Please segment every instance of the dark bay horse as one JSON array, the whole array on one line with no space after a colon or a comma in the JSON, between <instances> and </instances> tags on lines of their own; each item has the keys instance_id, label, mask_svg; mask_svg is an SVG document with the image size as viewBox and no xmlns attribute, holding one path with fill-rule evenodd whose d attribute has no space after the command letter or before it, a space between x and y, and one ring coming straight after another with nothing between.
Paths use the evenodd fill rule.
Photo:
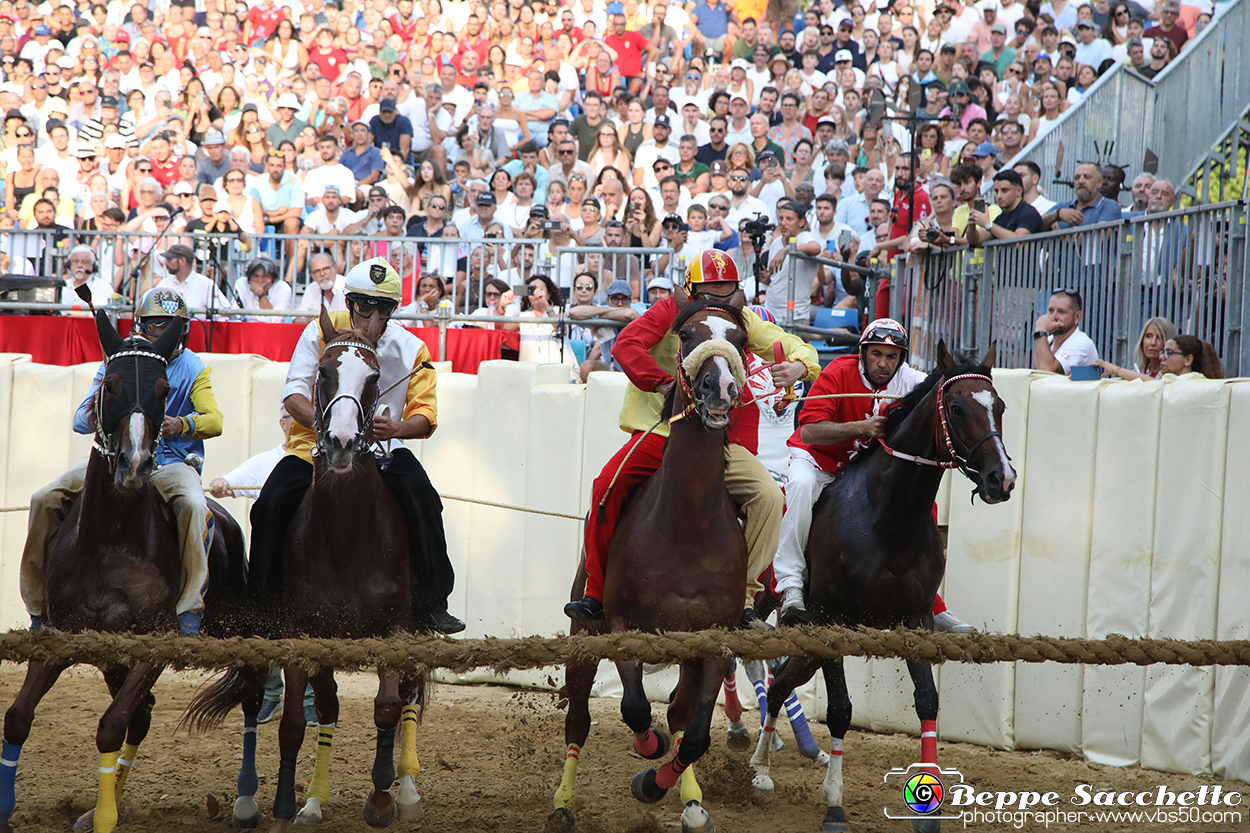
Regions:
<instances>
[{"instance_id":1,"label":"dark bay horse","mask_svg":"<svg viewBox=\"0 0 1250 833\"><path fill-rule=\"evenodd\" d=\"M324 346L314 388L313 406L316 437L313 480L292 521L283 557L282 636L331 638L390 637L412 628L412 588L407 529L400 507L379 473L379 461L373 454L372 421L379 397L378 343L385 326L375 311L366 330L337 330L323 306L320 324ZM321 668L311 675L299 667L286 667L285 674L285 706L279 729L280 765L271 831L287 830L292 823L318 824L329 797L329 762L339 706L333 668ZM419 769L415 737L428 687L425 675L402 676L379 667L379 691L375 700L376 756L372 774L373 790L364 804L364 818L372 827L385 827L397 817L414 821L423 813L415 784ZM295 775L305 731L303 697L307 683L312 684L319 723L315 770L304 806L296 816ZM195 700L187 713L209 725L238 704L238 680L230 673ZM390 791L396 779L395 744L397 727L401 727L399 786L395 795Z\"/></svg>"},{"instance_id":2,"label":"dark bay horse","mask_svg":"<svg viewBox=\"0 0 1250 833\"><path fill-rule=\"evenodd\" d=\"M991 371L995 351L992 345L982 360L957 363L940 341L935 371L888 413L884 440L856 457L826 488L816 503L807 552L808 573L805 596L811 621L849 626L933 628L932 605L945 569L945 554L931 510L945 468L958 468L976 484L975 494L991 505L1009 499L1016 478L1000 434L1004 404L992 386ZM827 808L821 829L827 833L849 830L842 804L842 744L852 716L842 661L792 657L768 689L768 718L752 761L757 789L770 793L768 728L773 727L783 704L794 689L810 680L818 667L823 670L828 696L827 720L833 740L823 791ZM914 685L916 708L921 724L921 764L936 766L936 727L938 696L929 663L907 662ZM939 821L918 815L911 823L921 833L939 830Z\"/></svg>"},{"instance_id":3,"label":"dark bay horse","mask_svg":"<svg viewBox=\"0 0 1250 833\"><path fill-rule=\"evenodd\" d=\"M181 552L174 515L149 478L156 469L155 455L169 389L166 368L178 345L183 324L178 318L153 344L137 335L123 340L103 313L95 316L105 362L105 374L95 396L94 415L97 433L86 469L84 487L48 548L45 563L45 624L62 630L148 633L178 630L175 609L182 582ZM75 829L113 830L117 821L117 804L139 746L149 730L154 700L149 692L164 668L141 663L100 667L113 700L99 722L96 741L99 754L99 787L96 807L78 820ZM208 549L211 586L205 597L206 610L214 611L205 622L205 632L219 631L244 601L247 563L241 530L225 510L210 501L215 523ZM29 736L36 707L69 664L31 662L21 690L5 716L3 765L0 769L0 831L10 831L9 818L15 803L13 779L21 746Z\"/></svg>"},{"instance_id":4,"label":"dark bay horse","mask_svg":"<svg viewBox=\"0 0 1250 833\"><path fill-rule=\"evenodd\" d=\"M724 486L726 426L744 385L743 358L748 333L739 307L708 303L685 304L671 328L680 338L678 378L664 409L672 427L661 467L633 494L613 534L606 575L604 623L574 621L572 632L679 631L736 627L741 615L748 549L738 521L737 508ZM677 746L673 759L658 769L644 770L633 779L631 791L640 802L657 803L680 781L683 831L713 831L692 766L709 746L712 711L731 659L685 660L667 715ZM546 829L571 830L577 758L591 728L588 700L598 662L572 663L565 669L569 708L564 729L568 750L563 777ZM642 663L616 662L623 686L622 717L634 734L634 749L646 759L663 759L673 742L665 732L651 729L651 708L644 692ZM585 571L580 571L572 598L581 598Z\"/></svg>"}]
</instances>

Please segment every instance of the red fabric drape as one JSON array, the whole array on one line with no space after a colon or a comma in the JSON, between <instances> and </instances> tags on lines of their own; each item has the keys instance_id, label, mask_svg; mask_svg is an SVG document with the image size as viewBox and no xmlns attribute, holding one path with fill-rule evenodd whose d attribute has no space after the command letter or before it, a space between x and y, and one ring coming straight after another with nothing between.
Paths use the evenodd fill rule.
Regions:
<instances>
[{"instance_id":1,"label":"red fabric drape","mask_svg":"<svg viewBox=\"0 0 1250 833\"><path fill-rule=\"evenodd\" d=\"M101 360L101 352L93 320L86 317L0 315L0 352L31 354L33 362L64 366ZM196 352L257 354L276 361L288 361L299 335L307 325L303 323L284 323L217 321L210 325L203 321L193 321L188 346ZM500 358L503 346L516 350L519 345L519 333L498 330L450 329L447 338L448 356L455 372L476 373L480 362ZM433 327L408 328L426 343L435 361L442 360L438 353L438 329ZM124 336L129 332L130 320L123 320L120 325Z\"/></svg>"}]
</instances>

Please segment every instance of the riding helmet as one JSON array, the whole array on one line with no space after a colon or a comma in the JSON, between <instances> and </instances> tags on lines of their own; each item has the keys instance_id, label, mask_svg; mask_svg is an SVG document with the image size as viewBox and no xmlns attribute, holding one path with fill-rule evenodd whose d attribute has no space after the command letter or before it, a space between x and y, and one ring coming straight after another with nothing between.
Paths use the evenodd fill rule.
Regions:
<instances>
[{"instance_id":1,"label":"riding helmet","mask_svg":"<svg viewBox=\"0 0 1250 833\"><path fill-rule=\"evenodd\" d=\"M895 320L887 318L881 318L873 321L865 328L859 343L860 350L871 344L877 344L901 348L904 361L909 353L909 340L905 328Z\"/></svg>"},{"instance_id":2,"label":"riding helmet","mask_svg":"<svg viewBox=\"0 0 1250 833\"><path fill-rule=\"evenodd\" d=\"M135 328L151 339L155 338L155 334L148 331L148 324L161 319L180 318L187 322L183 327L181 339L174 355L179 355L186 348L190 333L190 312L181 295L171 289L158 287L149 290L140 297L135 312Z\"/></svg>"},{"instance_id":3,"label":"riding helmet","mask_svg":"<svg viewBox=\"0 0 1250 833\"><path fill-rule=\"evenodd\" d=\"M686 270L685 279L687 288L697 284L719 282L739 282L738 270L736 264L725 252L714 249L702 251L699 257L690 263Z\"/></svg>"},{"instance_id":4,"label":"riding helmet","mask_svg":"<svg viewBox=\"0 0 1250 833\"><path fill-rule=\"evenodd\" d=\"M361 262L348 271L345 277L344 291L349 301L353 294L362 295L372 298L384 298L399 303L402 298L402 288L399 274L387 260L382 258L373 258Z\"/></svg>"}]
</instances>

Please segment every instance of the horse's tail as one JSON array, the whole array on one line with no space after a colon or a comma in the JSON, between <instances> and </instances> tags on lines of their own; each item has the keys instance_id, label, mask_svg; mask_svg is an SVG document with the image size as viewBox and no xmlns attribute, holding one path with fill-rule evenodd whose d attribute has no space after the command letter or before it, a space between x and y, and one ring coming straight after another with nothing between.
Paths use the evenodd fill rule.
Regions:
<instances>
[{"instance_id":1,"label":"horse's tail","mask_svg":"<svg viewBox=\"0 0 1250 833\"><path fill-rule=\"evenodd\" d=\"M235 708L241 705L250 681L248 669L232 668L197 694L185 711L178 725L179 730L185 727L190 731L205 732L213 730L221 726L226 716Z\"/></svg>"}]
</instances>

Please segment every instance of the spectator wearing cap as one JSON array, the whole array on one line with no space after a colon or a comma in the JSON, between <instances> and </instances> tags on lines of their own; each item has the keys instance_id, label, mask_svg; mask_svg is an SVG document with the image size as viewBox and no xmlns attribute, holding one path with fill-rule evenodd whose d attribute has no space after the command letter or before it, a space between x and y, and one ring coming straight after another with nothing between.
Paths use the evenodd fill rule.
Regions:
<instances>
[{"instance_id":1,"label":"spectator wearing cap","mask_svg":"<svg viewBox=\"0 0 1250 833\"><path fill-rule=\"evenodd\" d=\"M279 148L283 141L295 142L307 123L295 117L301 106L299 100L293 93L282 93L279 97L276 105L277 121L266 129L266 137L271 145L275 148Z\"/></svg>"},{"instance_id":2,"label":"spectator wearing cap","mask_svg":"<svg viewBox=\"0 0 1250 833\"><path fill-rule=\"evenodd\" d=\"M853 71L855 78L855 89L862 89L866 79L866 72L855 65L856 53L844 48L834 51L834 67L829 80L840 78L843 70L849 69Z\"/></svg>"},{"instance_id":3,"label":"spectator wearing cap","mask_svg":"<svg viewBox=\"0 0 1250 833\"><path fill-rule=\"evenodd\" d=\"M487 229L495 220L498 204L495 194L488 190L477 195L473 201L472 215L464 224L456 224L462 238L479 240L485 238ZM506 225L503 225L503 237L507 239L513 239L512 229ZM469 249L476 248L476 244Z\"/></svg>"},{"instance_id":4,"label":"spectator wearing cap","mask_svg":"<svg viewBox=\"0 0 1250 833\"><path fill-rule=\"evenodd\" d=\"M604 229L601 224L602 218L602 208L597 198L588 197L582 201L580 212L582 224L578 232L587 246L601 246L604 236Z\"/></svg>"},{"instance_id":5,"label":"spectator wearing cap","mask_svg":"<svg viewBox=\"0 0 1250 833\"><path fill-rule=\"evenodd\" d=\"M996 21L989 26L989 36L990 48L980 55L980 61L993 64L995 68L998 79L1003 80L1006 68L1016 59L1017 52L1007 45L1007 26L1001 21Z\"/></svg>"},{"instance_id":6,"label":"spectator wearing cap","mask_svg":"<svg viewBox=\"0 0 1250 833\"><path fill-rule=\"evenodd\" d=\"M1091 67L1095 72L1099 70L1104 61L1114 61L1112 46L1106 39L1100 37L1097 25L1091 20L1078 20L1076 27L1077 43L1075 58L1078 63Z\"/></svg>"},{"instance_id":7,"label":"spectator wearing cap","mask_svg":"<svg viewBox=\"0 0 1250 833\"><path fill-rule=\"evenodd\" d=\"M987 120L986 110L971 97L967 82L961 79L957 79L950 84L949 89L951 104L940 111L939 117L954 117L958 119L962 129L966 133L972 120L977 119Z\"/></svg>"},{"instance_id":8,"label":"spectator wearing cap","mask_svg":"<svg viewBox=\"0 0 1250 833\"><path fill-rule=\"evenodd\" d=\"M598 318L630 323L646 310L646 305L631 304L632 290L630 283L622 278L610 282L606 291L606 305L596 305L592 303L579 303L571 306L568 312L570 318L580 320ZM608 326L590 329L583 327L578 328L588 343L587 358L580 367L581 378L584 382L593 371L619 371L620 367L612 357L611 348L620 329ZM574 297L579 293L579 286L593 289L598 279L589 271L574 276Z\"/></svg>"},{"instance_id":9,"label":"spectator wearing cap","mask_svg":"<svg viewBox=\"0 0 1250 833\"><path fill-rule=\"evenodd\" d=\"M1163 5L1158 25L1147 28L1143 32L1143 37L1150 38L1166 38L1174 45L1178 53L1183 49L1189 38L1189 34L1179 20L1181 9L1180 3L1175 0L1168 0Z\"/></svg>"},{"instance_id":10,"label":"spectator wearing cap","mask_svg":"<svg viewBox=\"0 0 1250 833\"><path fill-rule=\"evenodd\" d=\"M19 52L19 57L30 60L33 66L35 75L42 75L46 68L46 56L55 48L61 48L62 44L58 42L54 43L51 39L52 32L48 26L41 23L34 27L31 39L26 42Z\"/></svg>"},{"instance_id":11,"label":"spectator wearing cap","mask_svg":"<svg viewBox=\"0 0 1250 833\"><path fill-rule=\"evenodd\" d=\"M374 145L370 128L366 122L358 120L350 127L351 146L340 155L338 162L348 168L355 180L352 199L348 203L363 202L370 189L381 177L386 166L379 149Z\"/></svg>"},{"instance_id":12,"label":"spectator wearing cap","mask_svg":"<svg viewBox=\"0 0 1250 833\"><path fill-rule=\"evenodd\" d=\"M657 116L652 127L652 138L644 141L640 144L634 157L633 184L638 187L651 188L658 186L658 180L655 174L655 163L662 159L668 162L670 166L675 166L680 160L680 145L672 140L671 122L669 116L661 114Z\"/></svg>"},{"instance_id":13,"label":"spectator wearing cap","mask_svg":"<svg viewBox=\"0 0 1250 833\"><path fill-rule=\"evenodd\" d=\"M853 64L862 70L866 69L866 65L860 66L863 61L862 49L853 37L855 25L851 17L844 17L839 20L831 47L834 51L836 60L836 52L843 50L851 52Z\"/></svg>"},{"instance_id":14,"label":"spectator wearing cap","mask_svg":"<svg viewBox=\"0 0 1250 833\"><path fill-rule=\"evenodd\" d=\"M197 178L201 184L211 184L217 181L229 169L230 165L226 152L224 135L219 131L213 130L206 133L201 144L205 154L197 161Z\"/></svg>"},{"instance_id":15,"label":"spectator wearing cap","mask_svg":"<svg viewBox=\"0 0 1250 833\"><path fill-rule=\"evenodd\" d=\"M190 247L182 244L169 245L164 254L163 259L166 271L166 275L156 286L173 290L181 296L193 314L202 315L208 309L228 309L234 306L217 287L214 282L201 273L195 271L196 255Z\"/></svg>"},{"instance_id":16,"label":"spectator wearing cap","mask_svg":"<svg viewBox=\"0 0 1250 833\"><path fill-rule=\"evenodd\" d=\"M351 234L348 228L369 216L365 211L357 212L345 207L346 198L354 193L354 186L348 189L345 196L341 186L332 182L328 182L320 186L316 208L309 212L299 231L301 235L317 235L326 236ZM336 260L346 261L345 241L339 241L314 244L311 248L307 239L300 239L298 243L296 258L292 261L291 284L296 285L298 273L303 269L308 253L328 249L336 254ZM310 187L306 181L305 191Z\"/></svg>"},{"instance_id":17,"label":"spectator wearing cap","mask_svg":"<svg viewBox=\"0 0 1250 833\"><path fill-rule=\"evenodd\" d=\"M730 112L730 117L726 125L727 129L725 140L726 144L731 147L736 144L749 144L752 140L750 129L750 101L746 95L741 93L731 93Z\"/></svg>"},{"instance_id":18,"label":"spectator wearing cap","mask_svg":"<svg viewBox=\"0 0 1250 833\"><path fill-rule=\"evenodd\" d=\"M944 89L949 89L954 79L954 68L958 51L956 46L952 43L944 43L939 49L931 70L932 74L942 85Z\"/></svg>"}]
</instances>

